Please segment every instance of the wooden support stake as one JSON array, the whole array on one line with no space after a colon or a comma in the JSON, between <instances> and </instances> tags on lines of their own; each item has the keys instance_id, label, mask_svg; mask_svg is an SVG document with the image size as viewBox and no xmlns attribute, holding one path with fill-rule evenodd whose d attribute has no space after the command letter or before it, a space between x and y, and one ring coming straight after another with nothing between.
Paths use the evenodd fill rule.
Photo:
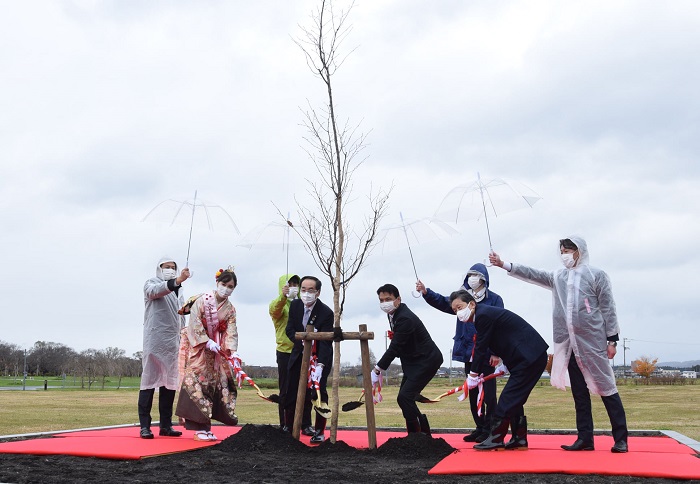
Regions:
<instances>
[{"instance_id":1,"label":"wooden support stake","mask_svg":"<svg viewBox=\"0 0 700 484\"><path fill-rule=\"evenodd\" d=\"M303 415L303 411L308 383L308 371L309 369L312 344L309 343L304 345L303 355L301 365L301 370L299 383L298 387L292 434L294 439L299 440ZM309 324L306 327L306 333L296 333L298 339L307 339L305 338L298 338L298 334L304 334L311 335L315 334L313 325Z\"/></svg>"},{"instance_id":2,"label":"wooden support stake","mask_svg":"<svg viewBox=\"0 0 700 484\"><path fill-rule=\"evenodd\" d=\"M369 449L376 449L376 426L371 382L368 340L374 340L374 332L367 332L367 325L363 324L359 326L359 332L342 332L343 340L360 340L361 349L362 369L368 432L368 441ZM308 372L311 354L311 344L305 344L303 353L292 432L292 436L298 441L300 437L301 425L308 382ZM314 332L313 325L307 325L305 332L295 332L295 339L307 341L315 340L324 341L330 341L334 339L334 332Z\"/></svg>"},{"instance_id":3,"label":"wooden support stake","mask_svg":"<svg viewBox=\"0 0 700 484\"><path fill-rule=\"evenodd\" d=\"M376 434L376 426L374 408L372 397L371 374L372 368L371 368L369 347L367 339L360 339L361 351L362 368L363 380L363 386L365 394L365 404L368 435L368 446L370 450L376 449L377 445ZM367 331L367 325L362 323L359 327L361 333Z\"/></svg>"}]
</instances>

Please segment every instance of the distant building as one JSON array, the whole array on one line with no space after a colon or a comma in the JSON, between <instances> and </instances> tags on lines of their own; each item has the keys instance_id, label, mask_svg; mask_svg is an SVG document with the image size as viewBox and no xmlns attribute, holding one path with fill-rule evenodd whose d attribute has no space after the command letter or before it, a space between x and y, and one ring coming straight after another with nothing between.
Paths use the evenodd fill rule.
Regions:
<instances>
[{"instance_id":1,"label":"distant building","mask_svg":"<svg viewBox=\"0 0 700 484\"><path fill-rule=\"evenodd\" d=\"M697 378L697 372L693 371L682 371L681 376L681 377L686 378L693 378L693 379Z\"/></svg>"}]
</instances>

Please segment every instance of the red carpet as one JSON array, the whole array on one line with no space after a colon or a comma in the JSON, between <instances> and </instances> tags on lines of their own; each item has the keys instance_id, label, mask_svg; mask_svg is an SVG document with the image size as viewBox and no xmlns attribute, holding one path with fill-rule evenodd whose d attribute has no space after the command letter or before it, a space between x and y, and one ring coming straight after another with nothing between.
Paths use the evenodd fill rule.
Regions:
<instances>
[{"instance_id":1,"label":"red carpet","mask_svg":"<svg viewBox=\"0 0 700 484\"><path fill-rule=\"evenodd\" d=\"M161 437L157 435L157 428L155 428L155 438L151 440L141 439L139 435L139 427L127 427L99 430L91 430L57 434L53 437L11 442L0 443L0 453L7 453L41 455L69 455L85 457L94 457L110 459L123 459L128 460L187 451L214 445L218 442L198 442L193 440L194 431L188 431L176 426L175 428L184 432L181 437ZM233 427L217 426L212 429L220 440L236 433L241 427Z\"/></svg>"},{"instance_id":2,"label":"red carpet","mask_svg":"<svg viewBox=\"0 0 700 484\"><path fill-rule=\"evenodd\" d=\"M474 451L471 443L448 441L457 451L444 459L428 472L431 474L490 474L513 473L555 473L578 474L622 475L676 479L700 479L700 459L696 457L692 449L668 437L629 437L629 452L625 454L614 454L610 452L613 442L612 436L595 436L595 451L581 452L568 452L560 449L560 444L571 444L576 437L571 435L528 435L529 451Z\"/></svg>"},{"instance_id":3,"label":"red carpet","mask_svg":"<svg viewBox=\"0 0 700 484\"><path fill-rule=\"evenodd\" d=\"M528 437L530 447L528 451L481 452L472 450L473 444L464 442L461 434L433 434L443 439L457 450L430 470L430 474L554 473L579 474L622 475L679 479L700 479L700 460L691 448L668 437L629 437L630 452L626 454L612 454L609 450L613 443L612 438L607 436L595 436L596 451L590 452L567 452L560 449L559 445L572 443L574 435L532 435ZM217 444L217 442L197 442L193 440L193 432L182 429L184 436L176 438L155 436L153 440L140 439L138 427L123 427L110 429L82 431L58 434L52 437L0 443L0 453L43 455L66 455L131 460L192 450ZM337 438L356 448L364 449L368 447L367 431L340 429ZM214 426L213 431L220 440L236 433L241 427ZM390 438L403 437L405 432L377 432L377 445L380 446ZM302 435L301 440L308 444L310 438Z\"/></svg>"}]
</instances>

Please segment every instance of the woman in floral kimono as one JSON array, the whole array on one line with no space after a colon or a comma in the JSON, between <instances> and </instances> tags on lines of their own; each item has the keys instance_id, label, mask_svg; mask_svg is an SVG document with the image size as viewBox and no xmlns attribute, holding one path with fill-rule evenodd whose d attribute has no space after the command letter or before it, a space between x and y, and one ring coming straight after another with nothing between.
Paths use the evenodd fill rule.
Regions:
<instances>
[{"instance_id":1,"label":"woman in floral kimono","mask_svg":"<svg viewBox=\"0 0 700 484\"><path fill-rule=\"evenodd\" d=\"M235 411L237 392L234 377L227 359L237 351L238 339L235 309L228 299L237 284L237 278L231 267L225 270L219 270L216 275L216 290L197 297L191 307L189 323L182 331L180 355L180 375L182 379L176 411L186 429L196 431L193 439L203 441L217 440L216 436L211 432L211 418L215 419L227 425L236 425L238 421Z\"/></svg>"}]
</instances>

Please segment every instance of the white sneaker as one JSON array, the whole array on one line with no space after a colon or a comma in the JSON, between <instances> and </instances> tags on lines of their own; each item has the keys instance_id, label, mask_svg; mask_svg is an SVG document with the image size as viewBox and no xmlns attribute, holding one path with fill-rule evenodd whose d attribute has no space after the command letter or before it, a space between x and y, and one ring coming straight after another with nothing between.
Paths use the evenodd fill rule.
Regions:
<instances>
[{"instance_id":1,"label":"white sneaker","mask_svg":"<svg viewBox=\"0 0 700 484\"><path fill-rule=\"evenodd\" d=\"M194 440L197 441L207 441L214 440L210 438L210 433L205 431L196 431L194 435Z\"/></svg>"}]
</instances>

